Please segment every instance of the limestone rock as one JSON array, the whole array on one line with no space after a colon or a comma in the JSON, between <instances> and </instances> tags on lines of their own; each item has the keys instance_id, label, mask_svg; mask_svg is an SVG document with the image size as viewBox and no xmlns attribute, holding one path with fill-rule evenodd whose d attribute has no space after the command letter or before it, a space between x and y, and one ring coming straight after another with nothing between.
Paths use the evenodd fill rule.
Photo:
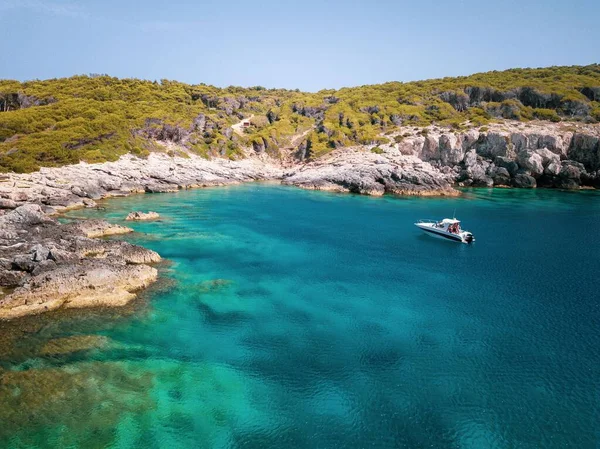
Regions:
<instances>
[{"instance_id":1,"label":"limestone rock","mask_svg":"<svg viewBox=\"0 0 600 449\"><path fill-rule=\"evenodd\" d=\"M29 283L0 300L0 319L7 319L54 310L61 307L70 308L95 307L103 306L116 307L125 305L135 297L135 292L147 286L157 279L157 269L144 265L128 265L120 267L109 267L98 265L89 264L84 266L58 268L42 279L33 278Z\"/></svg>"},{"instance_id":2,"label":"limestone rock","mask_svg":"<svg viewBox=\"0 0 600 449\"><path fill-rule=\"evenodd\" d=\"M31 250L32 256L32 260L35 262L40 262L48 259L50 254L50 250L40 244L36 244Z\"/></svg>"},{"instance_id":3,"label":"limestone rock","mask_svg":"<svg viewBox=\"0 0 600 449\"><path fill-rule=\"evenodd\" d=\"M421 152L420 158L424 161L439 160L440 158L440 148L438 143L438 139L433 136L427 136L424 141L423 148Z\"/></svg>"},{"instance_id":4,"label":"limestone rock","mask_svg":"<svg viewBox=\"0 0 600 449\"><path fill-rule=\"evenodd\" d=\"M52 356L68 354L100 348L107 346L109 341L107 337L95 335L74 335L74 336L55 338L48 341L40 350L40 355L45 356Z\"/></svg>"},{"instance_id":5,"label":"limestone rock","mask_svg":"<svg viewBox=\"0 0 600 449\"><path fill-rule=\"evenodd\" d=\"M521 173L519 173L514 177L512 181L512 185L515 187L522 188L534 188L537 186L536 179L529 175Z\"/></svg>"},{"instance_id":6,"label":"limestone rock","mask_svg":"<svg viewBox=\"0 0 600 449\"><path fill-rule=\"evenodd\" d=\"M465 153L465 149L461 140L455 134L441 134L439 141L439 149L440 159L443 165L452 166L459 164L463 160Z\"/></svg>"},{"instance_id":7,"label":"limestone rock","mask_svg":"<svg viewBox=\"0 0 600 449\"><path fill-rule=\"evenodd\" d=\"M5 216L7 221L10 223L16 223L27 226L32 226L45 223L51 223L55 221L46 216L39 205L35 204L26 204L17 208L11 213Z\"/></svg>"},{"instance_id":8,"label":"limestone rock","mask_svg":"<svg viewBox=\"0 0 600 449\"><path fill-rule=\"evenodd\" d=\"M2 198L0 198L0 209L14 209L19 206L18 205L16 202L10 199Z\"/></svg>"},{"instance_id":9,"label":"limestone rock","mask_svg":"<svg viewBox=\"0 0 600 449\"><path fill-rule=\"evenodd\" d=\"M573 160L582 163L587 168L594 170L600 169L600 137L580 133L576 133L573 137L572 143L568 153L568 157Z\"/></svg>"},{"instance_id":10,"label":"limestone rock","mask_svg":"<svg viewBox=\"0 0 600 449\"><path fill-rule=\"evenodd\" d=\"M491 132L486 135L484 134L480 135L479 140L476 147L477 153L481 156L494 159L493 158L497 156L511 156L511 151L508 144L509 140L505 134Z\"/></svg>"},{"instance_id":11,"label":"limestone rock","mask_svg":"<svg viewBox=\"0 0 600 449\"><path fill-rule=\"evenodd\" d=\"M489 174L493 180L494 185L501 186L507 186L511 185L511 176L507 169L503 167L495 167L495 169Z\"/></svg>"},{"instance_id":12,"label":"limestone rock","mask_svg":"<svg viewBox=\"0 0 600 449\"><path fill-rule=\"evenodd\" d=\"M585 169L582 164L575 163L568 161L564 161L561 168L556 181L556 187L563 189L572 190L580 189L579 188L581 184L581 176Z\"/></svg>"},{"instance_id":13,"label":"limestone rock","mask_svg":"<svg viewBox=\"0 0 600 449\"><path fill-rule=\"evenodd\" d=\"M323 159L308 164L285 175L283 183L309 189L357 193L368 195L381 195L385 193L404 195L455 195L459 194L452 187L452 175L444 174L429 164L413 156L397 155L393 153L387 153L380 155L356 148L335 152Z\"/></svg>"},{"instance_id":14,"label":"limestone rock","mask_svg":"<svg viewBox=\"0 0 600 449\"><path fill-rule=\"evenodd\" d=\"M531 173L535 178L543 173L544 169L542 156L532 151L528 150L525 150L518 153L517 160L519 165L523 168Z\"/></svg>"},{"instance_id":15,"label":"limestone rock","mask_svg":"<svg viewBox=\"0 0 600 449\"><path fill-rule=\"evenodd\" d=\"M560 156L546 148L540 148L540 149L533 151L542 158L542 164L545 169L548 165L553 164L560 164Z\"/></svg>"},{"instance_id":16,"label":"limestone rock","mask_svg":"<svg viewBox=\"0 0 600 449\"><path fill-rule=\"evenodd\" d=\"M135 221L154 220L160 218L160 216L157 212L150 211L146 213L139 211L135 211L137 212L132 212L127 215L126 220L129 221Z\"/></svg>"},{"instance_id":17,"label":"limestone rock","mask_svg":"<svg viewBox=\"0 0 600 449\"><path fill-rule=\"evenodd\" d=\"M115 242L109 249L111 255L116 255L123 259L126 263L133 264L148 264L160 262L161 258L158 253L149 249L127 243L128 242Z\"/></svg>"},{"instance_id":18,"label":"limestone rock","mask_svg":"<svg viewBox=\"0 0 600 449\"><path fill-rule=\"evenodd\" d=\"M512 177L516 175L519 168L518 164L513 160L509 158L500 156L497 156L494 160L496 166L505 168L509 173Z\"/></svg>"},{"instance_id":19,"label":"limestone rock","mask_svg":"<svg viewBox=\"0 0 600 449\"><path fill-rule=\"evenodd\" d=\"M79 222L75 225L78 229L80 231L89 238L94 238L107 236L124 234L133 232L133 229L119 225L110 223L103 220L98 220L93 219L89 220L84 220Z\"/></svg>"},{"instance_id":20,"label":"limestone rock","mask_svg":"<svg viewBox=\"0 0 600 449\"><path fill-rule=\"evenodd\" d=\"M552 163L548 164L544 170L544 174L551 176L555 176L559 174L561 170L561 166L560 162L550 162Z\"/></svg>"}]
</instances>

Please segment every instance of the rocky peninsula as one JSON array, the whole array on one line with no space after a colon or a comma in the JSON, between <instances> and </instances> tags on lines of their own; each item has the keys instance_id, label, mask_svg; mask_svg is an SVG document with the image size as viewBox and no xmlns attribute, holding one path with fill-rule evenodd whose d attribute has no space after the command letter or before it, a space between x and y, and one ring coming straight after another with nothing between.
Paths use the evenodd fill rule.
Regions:
<instances>
[{"instance_id":1,"label":"rocky peninsula","mask_svg":"<svg viewBox=\"0 0 600 449\"><path fill-rule=\"evenodd\" d=\"M189 153L185 157L156 152L146 157L124 156L117 161L94 164L81 163L57 168L45 168L30 174L4 174L0 180L0 289L0 319L9 319L56 309L123 305L135 297L135 293L156 280L157 270L151 265L161 260L157 253L125 242L97 238L131 232L130 228L97 220L61 224L52 217L61 212L75 208L95 207L97 200L136 193L175 192L183 189L268 180L303 188L374 195L388 194L430 196L451 196L460 194L456 187L465 186L533 188L537 186L567 189L600 188L600 126L591 124L506 121L459 131L436 126L422 127L403 127L389 136L390 143L349 147L335 150L319 158L308 160L302 157L301 148L282 149L281 158L273 158L261 149L249 151L245 159L203 158ZM134 212L130 219L157 218ZM185 149L175 147L181 154Z\"/></svg>"},{"instance_id":2,"label":"rocky peninsula","mask_svg":"<svg viewBox=\"0 0 600 449\"><path fill-rule=\"evenodd\" d=\"M127 233L132 229L99 220L91 220L68 224L62 224L47 216L39 204L25 204L0 217L0 285L7 291L0 296L0 319L8 319L63 308L118 306L125 304L135 297L135 292L151 284L157 278L157 269L149 265L160 261L160 257L156 252L121 241L101 240L96 238Z\"/></svg>"}]
</instances>

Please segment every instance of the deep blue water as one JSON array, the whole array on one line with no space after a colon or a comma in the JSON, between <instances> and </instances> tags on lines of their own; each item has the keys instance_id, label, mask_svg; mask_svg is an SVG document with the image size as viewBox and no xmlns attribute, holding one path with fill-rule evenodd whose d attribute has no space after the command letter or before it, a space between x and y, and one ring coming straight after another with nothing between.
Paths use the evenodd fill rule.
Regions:
<instances>
[{"instance_id":1,"label":"deep blue water","mask_svg":"<svg viewBox=\"0 0 600 449\"><path fill-rule=\"evenodd\" d=\"M107 211L75 211L70 216L103 217L120 224L131 210L154 210L162 215L161 221L129 224L138 231L125 239L154 249L170 262L161 265L161 282L124 316L71 318L44 327L43 338L83 334L104 335L110 343L101 349L60 356L33 355L0 359L6 370L61 376L60 385L41 380L54 405L22 403L22 412L31 414L7 433L7 446L140 448L598 448L600 444L600 294L598 279L600 263L600 195L595 192L570 193L544 190L474 190L457 199L375 198L312 192L279 186L255 184L166 194L143 195L104 202ZM412 225L415 219L451 217L453 210L478 240L471 246L430 238ZM77 402L69 397L71 389L77 389Z\"/></svg>"}]
</instances>

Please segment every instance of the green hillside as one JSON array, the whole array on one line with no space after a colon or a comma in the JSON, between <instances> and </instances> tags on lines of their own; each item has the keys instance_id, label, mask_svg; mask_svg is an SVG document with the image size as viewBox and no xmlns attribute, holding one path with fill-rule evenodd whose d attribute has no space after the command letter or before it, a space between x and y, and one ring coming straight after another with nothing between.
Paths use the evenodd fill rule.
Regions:
<instances>
[{"instance_id":1,"label":"green hillside","mask_svg":"<svg viewBox=\"0 0 600 449\"><path fill-rule=\"evenodd\" d=\"M42 166L57 166L81 161L94 162L113 160L128 152L144 156L152 151L167 151L165 143L173 143L169 150L184 155L178 148L204 156L243 157L242 147L251 146L277 157L280 148L300 147L300 157L314 158L335 148L351 145L383 142L401 124L425 125L433 123L456 128L481 125L498 119L598 122L600 118L600 64L586 66L516 69L457 77L406 83L395 82L311 93L279 89L229 87L224 89L205 85L192 85L166 80L156 82L100 76L77 76L65 79L21 82L6 80L0 81L0 171L31 172ZM242 136L233 132L230 126L249 116L254 116Z\"/></svg>"}]
</instances>

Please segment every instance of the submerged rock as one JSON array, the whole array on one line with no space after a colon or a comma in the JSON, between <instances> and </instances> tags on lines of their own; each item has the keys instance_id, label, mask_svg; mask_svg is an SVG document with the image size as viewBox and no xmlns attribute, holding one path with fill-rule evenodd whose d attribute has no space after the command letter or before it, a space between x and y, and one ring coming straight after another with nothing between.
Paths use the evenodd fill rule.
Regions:
<instances>
[{"instance_id":1,"label":"submerged rock","mask_svg":"<svg viewBox=\"0 0 600 449\"><path fill-rule=\"evenodd\" d=\"M139 211L135 211L137 212L132 212L127 215L126 220L129 221L135 221L154 220L160 218L160 216L157 212L150 211L146 213Z\"/></svg>"},{"instance_id":2,"label":"submerged rock","mask_svg":"<svg viewBox=\"0 0 600 449\"><path fill-rule=\"evenodd\" d=\"M77 335L75 336L65 337L52 339L45 343L40 350L40 355L46 356L49 355L51 356L69 354L77 352L86 351L103 347L107 345L109 340L106 337L97 335Z\"/></svg>"},{"instance_id":3,"label":"submerged rock","mask_svg":"<svg viewBox=\"0 0 600 449\"><path fill-rule=\"evenodd\" d=\"M34 367L24 370L0 370L0 420L4 425L0 427L0 446L9 447L17 442L19 447L40 447L40 429L49 429L59 424L69 432L67 436L58 437L56 447L82 446L87 447L111 447L117 444L114 430L122 420L133 414L137 416L155 408L155 402L149 393L154 382L153 374L136 370L121 361L76 361L63 366L48 366ZM139 392L134 397L126 392Z\"/></svg>"}]
</instances>

